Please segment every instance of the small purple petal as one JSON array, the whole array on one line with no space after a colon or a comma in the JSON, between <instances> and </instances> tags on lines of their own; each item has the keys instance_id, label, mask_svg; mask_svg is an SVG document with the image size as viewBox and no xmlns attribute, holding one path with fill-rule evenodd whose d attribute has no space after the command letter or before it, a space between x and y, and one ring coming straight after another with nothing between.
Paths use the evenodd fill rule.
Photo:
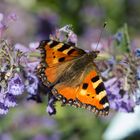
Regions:
<instances>
[{"instance_id":1,"label":"small purple petal","mask_svg":"<svg viewBox=\"0 0 140 140\"><path fill-rule=\"evenodd\" d=\"M49 115L55 114L55 111L53 107L49 105L48 105L46 109L46 112L50 114Z\"/></svg>"},{"instance_id":2,"label":"small purple petal","mask_svg":"<svg viewBox=\"0 0 140 140\"><path fill-rule=\"evenodd\" d=\"M46 109L46 112L50 113L48 114L51 115L56 114L56 111L55 106L54 106L56 101L57 101L55 97L53 95L49 95L51 96L48 102L48 105ZM50 92L50 94L51 94L51 93Z\"/></svg>"},{"instance_id":3,"label":"small purple petal","mask_svg":"<svg viewBox=\"0 0 140 140\"><path fill-rule=\"evenodd\" d=\"M32 95L36 95L37 93L38 87L38 83L39 83L38 79L34 74L30 73L27 75L26 86L25 87L28 93Z\"/></svg>"},{"instance_id":4,"label":"small purple petal","mask_svg":"<svg viewBox=\"0 0 140 140\"><path fill-rule=\"evenodd\" d=\"M140 57L140 48L137 48L135 52L135 55L138 57Z\"/></svg>"},{"instance_id":5,"label":"small purple petal","mask_svg":"<svg viewBox=\"0 0 140 140\"><path fill-rule=\"evenodd\" d=\"M120 103L119 111L128 112L129 113L130 112L134 112L134 106L135 106L133 101L129 99L125 100L122 100Z\"/></svg>"},{"instance_id":6,"label":"small purple petal","mask_svg":"<svg viewBox=\"0 0 140 140\"><path fill-rule=\"evenodd\" d=\"M22 81L19 75L18 74L14 74L16 75L9 81L8 85L9 93L10 93L14 95L21 95L24 91L24 86Z\"/></svg>"},{"instance_id":7,"label":"small purple petal","mask_svg":"<svg viewBox=\"0 0 140 140\"><path fill-rule=\"evenodd\" d=\"M114 37L118 42L119 43L122 41L123 37L123 36L122 32L118 32Z\"/></svg>"},{"instance_id":8,"label":"small purple petal","mask_svg":"<svg viewBox=\"0 0 140 140\"><path fill-rule=\"evenodd\" d=\"M140 65L137 69L136 79L140 81ZM140 88L140 85L139 86Z\"/></svg>"},{"instance_id":9,"label":"small purple petal","mask_svg":"<svg viewBox=\"0 0 140 140\"><path fill-rule=\"evenodd\" d=\"M111 101L115 99L116 97L116 95L112 94L109 90L105 90L107 91L108 99Z\"/></svg>"},{"instance_id":10,"label":"small purple petal","mask_svg":"<svg viewBox=\"0 0 140 140\"><path fill-rule=\"evenodd\" d=\"M16 99L14 95L7 93L7 94L5 98L5 103L4 101L5 105L5 106L10 107L14 107L18 104L16 104Z\"/></svg>"},{"instance_id":11,"label":"small purple petal","mask_svg":"<svg viewBox=\"0 0 140 140\"><path fill-rule=\"evenodd\" d=\"M112 100L114 101L110 102L110 108L116 110L118 110L119 106L118 105L116 102L116 100Z\"/></svg>"},{"instance_id":12,"label":"small purple petal","mask_svg":"<svg viewBox=\"0 0 140 140\"><path fill-rule=\"evenodd\" d=\"M110 68L107 69L101 73L102 77L106 78L107 79L109 75Z\"/></svg>"},{"instance_id":13,"label":"small purple petal","mask_svg":"<svg viewBox=\"0 0 140 140\"><path fill-rule=\"evenodd\" d=\"M67 25L59 29L60 33L61 32L69 33L72 32L72 25Z\"/></svg>"},{"instance_id":14,"label":"small purple petal","mask_svg":"<svg viewBox=\"0 0 140 140\"><path fill-rule=\"evenodd\" d=\"M29 68L26 68L33 72L34 70L35 72L35 69L38 65L40 62L38 61L34 61L36 62L31 62L27 63L27 67Z\"/></svg>"},{"instance_id":15,"label":"small purple petal","mask_svg":"<svg viewBox=\"0 0 140 140\"><path fill-rule=\"evenodd\" d=\"M3 115L7 114L9 109L8 110L8 106L7 108L3 103L0 102L0 114Z\"/></svg>"},{"instance_id":16,"label":"small purple petal","mask_svg":"<svg viewBox=\"0 0 140 140\"><path fill-rule=\"evenodd\" d=\"M120 89L118 88L114 85L111 85L113 86L108 89L107 90L111 92L112 95L115 95L115 98L118 99L121 97L119 93Z\"/></svg>"},{"instance_id":17,"label":"small purple petal","mask_svg":"<svg viewBox=\"0 0 140 140\"><path fill-rule=\"evenodd\" d=\"M122 89L121 88L121 84L122 84L121 80L117 80L117 78L113 78L111 79L106 82L105 83L106 88L108 96L108 97L110 104L110 108L111 108L118 111L125 112L133 112L134 110L135 105L134 101L132 97L130 99L130 96L127 91L126 91Z\"/></svg>"},{"instance_id":18,"label":"small purple petal","mask_svg":"<svg viewBox=\"0 0 140 140\"><path fill-rule=\"evenodd\" d=\"M0 103L4 103L4 98L5 98L2 94L0 97ZM1 94L1 93L0 92L0 94Z\"/></svg>"},{"instance_id":19,"label":"small purple petal","mask_svg":"<svg viewBox=\"0 0 140 140\"><path fill-rule=\"evenodd\" d=\"M113 65L116 64L116 61L114 57L112 56L108 61L109 65Z\"/></svg>"},{"instance_id":20,"label":"small purple petal","mask_svg":"<svg viewBox=\"0 0 140 140\"><path fill-rule=\"evenodd\" d=\"M136 89L135 93L134 91L134 96L136 105L140 105L140 89Z\"/></svg>"},{"instance_id":21,"label":"small purple petal","mask_svg":"<svg viewBox=\"0 0 140 140\"><path fill-rule=\"evenodd\" d=\"M117 78L115 77L108 80L109 81L104 82L106 89L112 86L117 80Z\"/></svg>"},{"instance_id":22,"label":"small purple petal","mask_svg":"<svg viewBox=\"0 0 140 140\"><path fill-rule=\"evenodd\" d=\"M77 47L77 40L78 42L77 35L75 33L71 32L70 31L68 38L68 42L70 42L76 45Z\"/></svg>"},{"instance_id":23,"label":"small purple petal","mask_svg":"<svg viewBox=\"0 0 140 140\"><path fill-rule=\"evenodd\" d=\"M130 98L127 92L126 92L123 98L117 98L119 99L115 98L114 100L110 100L110 108L111 108L118 111L123 112L129 112L127 113L135 111L134 110L135 104L133 100L133 99Z\"/></svg>"}]
</instances>

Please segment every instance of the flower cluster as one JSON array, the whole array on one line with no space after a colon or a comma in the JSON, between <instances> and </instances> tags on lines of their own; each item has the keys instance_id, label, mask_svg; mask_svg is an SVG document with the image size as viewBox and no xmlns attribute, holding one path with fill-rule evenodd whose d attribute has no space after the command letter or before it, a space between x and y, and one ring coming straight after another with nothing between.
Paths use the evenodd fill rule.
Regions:
<instances>
[{"instance_id":1,"label":"flower cluster","mask_svg":"<svg viewBox=\"0 0 140 140\"><path fill-rule=\"evenodd\" d=\"M17 51L12 48L11 45L9 45L7 41L1 41L0 44L0 63L1 67L0 72L0 114L5 114L7 113L9 108L12 107L16 106L16 96L17 96L23 93L24 89L23 80L22 81L19 71L20 73L20 58L22 57L22 53L19 50Z\"/></svg>"},{"instance_id":2,"label":"flower cluster","mask_svg":"<svg viewBox=\"0 0 140 140\"><path fill-rule=\"evenodd\" d=\"M36 48L38 47L38 42L33 43L35 42L29 44L29 47L25 47L24 45L18 43L14 45L12 45L12 44L9 40L3 39L4 29L8 29L8 24L10 21L14 21L17 20L17 16L15 14L11 14L6 18L8 22L2 20L4 19L4 15L0 13L0 26L1 24L0 33L1 33L0 40L0 114L5 114L8 112L9 108L14 107L17 105L17 101L18 96L24 93L28 93L28 99L32 99L32 98L37 96L39 101L37 102L41 102L41 98L38 95L38 83L39 83L38 79L35 74L35 69L39 61L39 58L35 56L37 52Z\"/></svg>"},{"instance_id":3,"label":"flower cluster","mask_svg":"<svg viewBox=\"0 0 140 140\"><path fill-rule=\"evenodd\" d=\"M40 61L40 53L37 49L40 43L36 42L30 43L28 47L18 43L12 46L10 41L3 39L3 35L4 31L8 29L8 22L4 22L4 18L3 14L0 14L0 114L6 114L11 107L16 107L18 100L18 96L24 93L27 93L27 100L34 100L38 102L42 102L42 99L40 95L40 92L48 94L48 103L46 111L51 115L56 113L55 104L57 100L48 88L42 85L38 78L36 74L36 68ZM105 84L106 89L108 94L108 98L110 103L110 108L114 110L128 112L133 112L135 106L140 104L140 49L138 48L134 50L131 49L129 38L126 27L122 30L118 30L120 31L111 38L115 42L112 47L121 49L125 56L121 56L117 57L114 52L102 56L107 56L109 57L97 60L98 65ZM71 25L67 25L57 30L55 35L49 38L61 41L67 41L73 45L77 46L77 35L71 30ZM7 19L8 20L13 21L17 20L17 16L14 14L10 14ZM92 50L94 48L92 44ZM103 49L104 46L101 44Z\"/></svg>"},{"instance_id":4,"label":"flower cluster","mask_svg":"<svg viewBox=\"0 0 140 140\"><path fill-rule=\"evenodd\" d=\"M106 70L103 72L102 73L103 78L105 78L105 85L107 90L108 96L110 103L110 107L114 110L126 112L133 112L135 106L140 104L140 86L139 82L140 70L140 62L139 49L135 49L137 50L135 51L132 50L127 36L128 36L126 27L124 27L124 30L118 32L115 36L115 40L113 41L117 41L117 44L114 44L116 45L111 47L118 47L119 44L119 49L123 49L125 55L120 56L119 61L114 55L115 59L112 64L111 66L108 61L104 64L108 66L108 70Z\"/></svg>"},{"instance_id":5,"label":"flower cluster","mask_svg":"<svg viewBox=\"0 0 140 140\"><path fill-rule=\"evenodd\" d=\"M28 50L25 46L19 44L17 45L11 46L9 42L7 41L1 41L0 44L0 67L1 65L0 72L0 114L5 114L7 113L9 108L11 107L15 107L17 105L17 101L16 98L20 95L26 92L28 95L27 99L34 99L34 97L36 101L36 95L39 103L40 101L41 103L41 99L39 95L38 94L38 88L39 82L37 77L35 73L35 69L39 61L39 60L37 57L31 56L30 55L38 44L34 43L31 44Z\"/></svg>"}]
</instances>

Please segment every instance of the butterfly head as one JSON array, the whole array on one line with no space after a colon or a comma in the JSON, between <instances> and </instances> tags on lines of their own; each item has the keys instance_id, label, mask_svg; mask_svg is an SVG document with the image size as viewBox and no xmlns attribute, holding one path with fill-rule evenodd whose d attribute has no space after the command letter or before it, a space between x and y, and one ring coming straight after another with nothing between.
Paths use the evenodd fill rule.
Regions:
<instances>
[{"instance_id":1,"label":"butterfly head","mask_svg":"<svg viewBox=\"0 0 140 140\"><path fill-rule=\"evenodd\" d=\"M95 50L97 51L92 51L88 54L91 55L91 56L94 60L98 55L100 52L101 51Z\"/></svg>"}]
</instances>

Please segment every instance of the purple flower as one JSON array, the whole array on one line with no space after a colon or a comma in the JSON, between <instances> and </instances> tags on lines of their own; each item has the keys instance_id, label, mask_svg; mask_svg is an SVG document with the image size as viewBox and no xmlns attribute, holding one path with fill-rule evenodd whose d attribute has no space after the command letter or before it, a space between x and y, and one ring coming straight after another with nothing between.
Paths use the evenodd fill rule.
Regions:
<instances>
[{"instance_id":1,"label":"purple flower","mask_svg":"<svg viewBox=\"0 0 140 140\"><path fill-rule=\"evenodd\" d=\"M36 95L38 90L38 81L39 83L38 78L34 75L36 74L30 73L28 73L26 77L27 78L25 83L25 87L28 93L32 95Z\"/></svg>"},{"instance_id":2,"label":"purple flower","mask_svg":"<svg viewBox=\"0 0 140 140\"><path fill-rule=\"evenodd\" d=\"M56 30L56 34L57 38L61 41L64 41L65 40L63 36L63 35L68 38L65 39L67 39L67 43L68 42L76 46L77 46L77 40L78 42L77 36L72 30L72 25L67 25L61 28L57 31Z\"/></svg>"},{"instance_id":3,"label":"purple flower","mask_svg":"<svg viewBox=\"0 0 140 140\"><path fill-rule=\"evenodd\" d=\"M34 61L36 62L29 62L28 61L26 70L30 72L34 72L39 63L39 61Z\"/></svg>"},{"instance_id":4,"label":"purple flower","mask_svg":"<svg viewBox=\"0 0 140 140\"><path fill-rule=\"evenodd\" d=\"M139 82L140 80L140 67L138 67L137 70L136 78ZM139 86L140 88L140 85Z\"/></svg>"},{"instance_id":5,"label":"purple flower","mask_svg":"<svg viewBox=\"0 0 140 140\"><path fill-rule=\"evenodd\" d=\"M9 108L5 103L5 98L7 94L7 93L4 92L4 88L2 84L0 82L0 115L4 115L8 113Z\"/></svg>"},{"instance_id":6,"label":"purple flower","mask_svg":"<svg viewBox=\"0 0 140 140\"><path fill-rule=\"evenodd\" d=\"M52 95L52 93L49 93L48 97L49 95L48 105L46 109L46 112L50 115L56 114L55 103L57 100L55 97L55 96Z\"/></svg>"},{"instance_id":7,"label":"purple flower","mask_svg":"<svg viewBox=\"0 0 140 140\"><path fill-rule=\"evenodd\" d=\"M107 79L109 75L110 69L111 68L106 69L105 71L101 72L102 77L106 78Z\"/></svg>"},{"instance_id":8,"label":"purple flower","mask_svg":"<svg viewBox=\"0 0 140 140\"><path fill-rule=\"evenodd\" d=\"M136 105L140 105L140 89L136 89L136 91L134 93L134 97Z\"/></svg>"},{"instance_id":9,"label":"purple flower","mask_svg":"<svg viewBox=\"0 0 140 140\"><path fill-rule=\"evenodd\" d=\"M123 38L123 33L122 32L118 32L114 37L119 44L122 40Z\"/></svg>"},{"instance_id":10,"label":"purple flower","mask_svg":"<svg viewBox=\"0 0 140 140\"><path fill-rule=\"evenodd\" d=\"M72 32L72 25L66 25L58 30L61 32L64 32L70 34L68 33Z\"/></svg>"},{"instance_id":11,"label":"purple flower","mask_svg":"<svg viewBox=\"0 0 140 140\"><path fill-rule=\"evenodd\" d=\"M0 114L3 115L7 114L9 109L6 105L5 107L5 104L1 102L0 103Z\"/></svg>"},{"instance_id":12,"label":"purple flower","mask_svg":"<svg viewBox=\"0 0 140 140\"><path fill-rule=\"evenodd\" d=\"M67 38L68 42L73 43L76 47L77 45L77 40L78 42L77 36L74 32L70 32L68 35L68 40Z\"/></svg>"},{"instance_id":13,"label":"purple flower","mask_svg":"<svg viewBox=\"0 0 140 140\"><path fill-rule=\"evenodd\" d=\"M14 74L16 75L9 81L8 86L9 93L11 93L13 95L21 95L24 91L24 85L19 75L18 74Z\"/></svg>"},{"instance_id":14,"label":"purple flower","mask_svg":"<svg viewBox=\"0 0 140 140\"><path fill-rule=\"evenodd\" d=\"M116 63L115 57L112 56L108 61L108 63L110 66L114 66Z\"/></svg>"},{"instance_id":15,"label":"purple flower","mask_svg":"<svg viewBox=\"0 0 140 140\"><path fill-rule=\"evenodd\" d=\"M10 107L15 107L17 105L15 96L13 94L7 93L4 101L5 106Z\"/></svg>"},{"instance_id":16,"label":"purple flower","mask_svg":"<svg viewBox=\"0 0 140 140\"><path fill-rule=\"evenodd\" d=\"M140 57L140 48L137 48L135 52L136 57Z\"/></svg>"},{"instance_id":17,"label":"purple flower","mask_svg":"<svg viewBox=\"0 0 140 140\"><path fill-rule=\"evenodd\" d=\"M29 94L27 98L27 100L33 100L37 102L37 103L41 103L42 101L40 94L38 91L39 91L39 82L37 77L32 71L30 72L24 74L26 75L24 75L26 79L25 82L25 88L28 94Z\"/></svg>"},{"instance_id":18,"label":"purple flower","mask_svg":"<svg viewBox=\"0 0 140 140\"><path fill-rule=\"evenodd\" d=\"M128 112L132 112L134 111L135 103L133 99L128 93L128 92L122 89L121 87L122 81L121 81L116 78L113 78L111 79L106 82L105 81L106 90L107 88L108 97L110 104L110 108L115 110L118 111Z\"/></svg>"},{"instance_id":19,"label":"purple flower","mask_svg":"<svg viewBox=\"0 0 140 140\"><path fill-rule=\"evenodd\" d=\"M132 97L131 99L130 96L126 93L125 92L125 96L119 100L117 101L118 107L119 105L118 111L129 112L127 113L131 112L134 112L135 103Z\"/></svg>"}]
</instances>

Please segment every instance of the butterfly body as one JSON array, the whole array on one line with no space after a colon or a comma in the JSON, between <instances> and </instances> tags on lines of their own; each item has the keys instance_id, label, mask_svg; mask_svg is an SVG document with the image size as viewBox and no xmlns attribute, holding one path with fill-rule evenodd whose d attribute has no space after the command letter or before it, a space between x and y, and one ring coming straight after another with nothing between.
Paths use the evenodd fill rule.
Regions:
<instances>
[{"instance_id":1,"label":"butterfly body","mask_svg":"<svg viewBox=\"0 0 140 140\"><path fill-rule=\"evenodd\" d=\"M59 100L60 100L65 104L73 105L77 107L81 107L86 108L96 113L96 114L107 115L109 111L109 105L104 85L100 76L99 73L98 69L94 61L97 57L98 51L93 51L88 53L83 50L71 45L67 43L63 43L58 41L52 40L48 40L46 41L42 41L40 44L39 48L41 52L42 56L42 59L38 68L38 74L42 81L46 86L51 88L51 91L54 96Z\"/></svg>"},{"instance_id":2,"label":"butterfly body","mask_svg":"<svg viewBox=\"0 0 140 140\"><path fill-rule=\"evenodd\" d=\"M92 55L90 54L85 53L84 55L77 58L71 61L71 62L72 63L68 62L69 63L65 70L63 71L62 72L59 79L59 82L64 82L68 85L75 86L81 85L80 84L82 81L85 75L86 74L88 73L90 69L88 68L92 68L94 64L93 59L94 58L90 56ZM83 73L82 75L80 74Z\"/></svg>"}]
</instances>

